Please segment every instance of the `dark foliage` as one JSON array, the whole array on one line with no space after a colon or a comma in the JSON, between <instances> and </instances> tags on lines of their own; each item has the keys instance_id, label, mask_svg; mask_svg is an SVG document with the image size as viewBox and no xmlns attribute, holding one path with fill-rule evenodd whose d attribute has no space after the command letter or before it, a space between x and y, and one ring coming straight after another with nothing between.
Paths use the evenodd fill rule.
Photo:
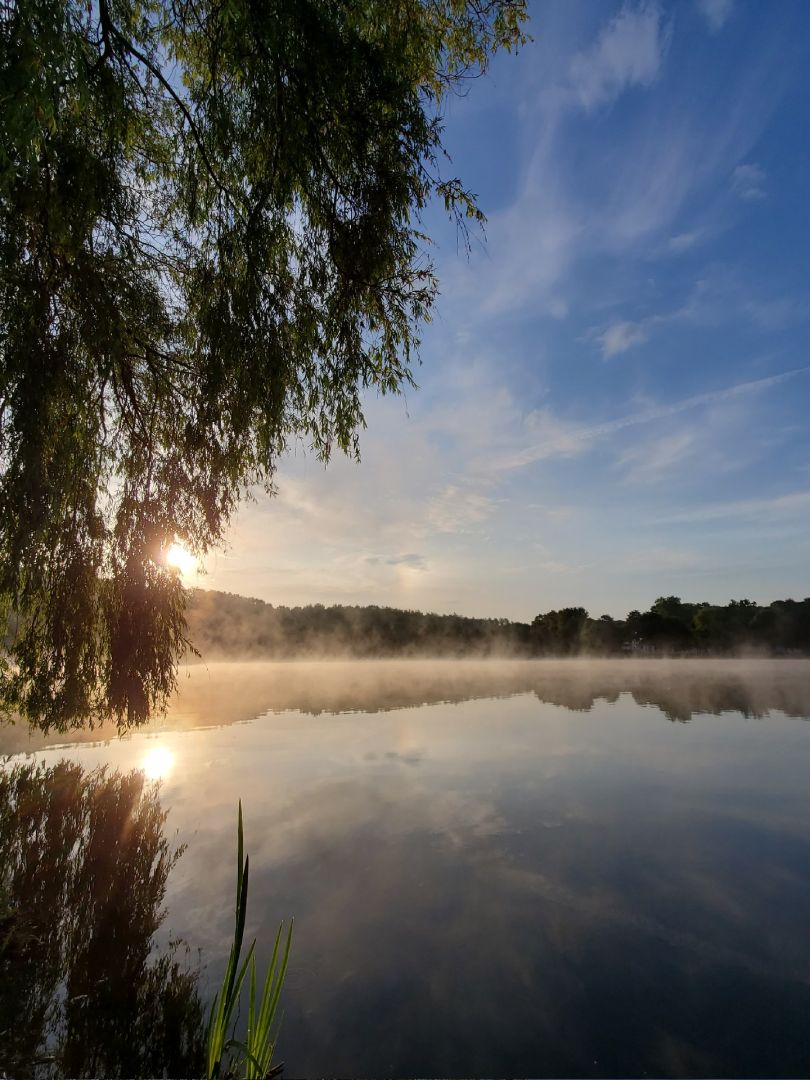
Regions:
<instances>
[{"instance_id":1,"label":"dark foliage","mask_svg":"<svg viewBox=\"0 0 810 1080\"><path fill-rule=\"evenodd\" d=\"M162 560L167 546L179 539L199 554L218 541L239 499L253 483L270 487L278 454L292 441L304 441L325 461L334 447L356 455L364 391L396 392L410 383L421 325L429 316L437 291L419 214L434 195L459 222L483 217L460 180L442 175L441 106L447 92L485 69L491 52L520 44L525 0L92 0L0 0L0 610L18 615L9 657L0 659L0 706L60 729L110 715L123 726L141 721L171 693L184 641L183 588Z\"/></svg>"},{"instance_id":2,"label":"dark foliage","mask_svg":"<svg viewBox=\"0 0 810 1080\"><path fill-rule=\"evenodd\" d=\"M775 601L768 606L760 606L749 600L731 601L726 606L683 602L677 596L659 597L647 612L631 611L625 620L615 620L607 616L592 620L582 608L566 609L537 616L532 625L532 641L538 652L563 655L581 652L600 655L628 652L670 655L708 654L713 655L732 655L737 653L786 655L810 653L810 599Z\"/></svg>"},{"instance_id":3,"label":"dark foliage","mask_svg":"<svg viewBox=\"0 0 810 1080\"><path fill-rule=\"evenodd\" d=\"M810 599L776 601L766 608L745 600L721 606L682 603L678 597L659 598L647 612L631 611L625 621L604 615L594 620L583 607L565 608L538 615L530 625L505 619L484 619L424 613L377 606L308 606L288 608L230 594L196 590L189 604L189 636L204 658L240 658L244 659L334 656L365 658L397 656L538 656L613 655L632 653L673 655L696 654L727 655L739 652L771 654L810 654Z\"/></svg>"},{"instance_id":4,"label":"dark foliage","mask_svg":"<svg viewBox=\"0 0 810 1080\"><path fill-rule=\"evenodd\" d=\"M292 608L267 604L262 601L224 593L196 590L188 606L189 637L204 658L280 658L311 656L346 656L368 658L387 656L528 655L530 626L503 619L477 619L454 615L438 615L378 606L332 606L314 605Z\"/></svg>"}]
</instances>

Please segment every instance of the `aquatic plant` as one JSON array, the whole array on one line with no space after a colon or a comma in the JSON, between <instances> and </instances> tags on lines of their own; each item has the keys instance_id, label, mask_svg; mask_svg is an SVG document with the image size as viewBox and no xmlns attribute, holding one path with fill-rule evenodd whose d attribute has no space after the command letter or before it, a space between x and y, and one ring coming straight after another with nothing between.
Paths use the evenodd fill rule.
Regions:
<instances>
[{"instance_id":1,"label":"aquatic plant","mask_svg":"<svg viewBox=\"0 0 810 1080\"><path fill-rule=\"evenodd\" d=\"M255 956L251 957L250 993L246 1044L242 1048L245 1054L245 1080L262 1080L276 1072L271 1067L275 1044L273 1033L275 1018L288 963L291 944L293 923L291 919L287 932L282 954L279 961L279 954L284 924L279 925L259 1007L256 1013L256 971Z\"/></svg>"},{"instance_id":2,"label":"aquatic plant","mask_svg":"<svg viewBox=\"0 0 810 1080\"><path fill-rule=\"evenodd\" d=\"M281 1070L271 1068L275 1042L275 1019L287 968L292 936L293 920L289 925L283 950L281 946L284 923L279 926L258 1010L256 1010L256 983L255 938L240 965L246 917L249 874L249 857L244 854L242 805L240 799L238 814L237 880L234 936L221 986L211 1005L206 1040L206 1078L213 1080L221 1076L225 1056L229 1055L230 1072L244 1065L246 1080L261 1080ZM247 1037L243 1043L227 1034L232 1031L234 1016L248 969L250 973Z\"/></svg>"}]
</instances>

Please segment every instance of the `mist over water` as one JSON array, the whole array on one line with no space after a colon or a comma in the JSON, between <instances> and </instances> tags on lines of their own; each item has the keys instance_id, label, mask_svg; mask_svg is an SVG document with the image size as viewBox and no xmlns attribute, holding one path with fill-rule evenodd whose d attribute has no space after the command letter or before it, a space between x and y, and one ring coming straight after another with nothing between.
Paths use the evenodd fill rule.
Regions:
<instances>
[{"instance_id":1,"label":"mist over water","mask_svg":"<svg viewBox=\"0 0 810 1080\"><path fill-rule=\"evenodd\" d=\"M166 713L141 728L134 735L249 722L269 712L297 711L307 714L384 711L438 704L533 693L539 702L587 712L599 701L615 702L620 694L629 694L638 705L657 706L669 720L688 722L697 714L715 714L730 710L752 717L766 717L772 710L803 718L810 716L810 661L763 659L595 659L501 660L479 658L463 660L325 660L216 662L180 668L178 690ZM117 738L117 729L105 726L47 735L20 723L0 728L0 755L69 743L102 742Z\"/></svg>"},{"instance_id":2,"label":"mist over water","mask_svg":"<svg viewBox=\"0 0 810 1080\"><path fill-rule=\"evenodd\" d=\"M12 728L0 734L7 769L28 763L51 769L65 757L82 771L143 769L159 779L166 837L188 847L167 876L165 920L153 932L156 956L177 939L202 952L198 988L203 1008L225 962L231 929L236 804L242 798L252 873L247 938L257 937L263 964L280 919L295 915L296 929L279 1050L287 1075L808 1075L810 979L810 663L803 661L575 661L403 661L213 665L190 669L167 716L121 741L99 732L49 740Z\"/></svg>"}]
</instances>

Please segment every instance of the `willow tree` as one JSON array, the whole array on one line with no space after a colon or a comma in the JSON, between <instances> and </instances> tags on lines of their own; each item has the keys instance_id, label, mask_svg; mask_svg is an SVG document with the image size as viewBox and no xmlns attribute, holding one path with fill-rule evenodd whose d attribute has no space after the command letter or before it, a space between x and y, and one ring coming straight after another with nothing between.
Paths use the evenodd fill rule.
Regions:
<instances>
[{"instance_id":1,"label":"willow tree","mask_svg":"<svg viewBox=\"0 0 810 1080\"><path fill-rule=\"evenodd\" d=\"M141 721L170 693L185 640L182 585L161 555L177 539L199 555L218 542L239 500L253 484L271 488L275 463L290 440L304 440L325 461L334 448L356 455L364 391L396 392L410 382L420 331L436 297L436 283L420 227L420 211L437 195L460 221L482 215L461 180L442 174L442 100L465 80L483 72L493 51L521 43L525 0L0 0L0 595L8 628L0 673L0 704L47 726L68 726L111 715L122 725Z\"/></svg>"}]
</instances>

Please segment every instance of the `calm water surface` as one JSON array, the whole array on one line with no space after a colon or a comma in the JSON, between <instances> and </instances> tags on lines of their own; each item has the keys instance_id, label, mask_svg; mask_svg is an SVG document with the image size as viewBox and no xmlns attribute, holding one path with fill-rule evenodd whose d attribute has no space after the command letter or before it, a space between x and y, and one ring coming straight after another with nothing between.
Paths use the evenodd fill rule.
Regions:
<instances>
[{"instance_id":1,"label":"calm water surface","mask_svg":"<svg viewBox=\"0 0 810 1080\"><path fill-rule=\"evenodd\" d=\"M674 1075L807 1076L810 1068L810 664L803 661L638 661L570 662L221 664L192 669L166 719L122 740L91 732L48 740L19 728L0 730L5 786L0 789L0 839L6 908L31 918L67 900L65 917L17 945L0 996L7 1059L57 1049L73 1071L133 1067L121 1046L133 1046L132 1012L142 1013L169 1075L183 1066L169 1051L198 1023L227 955L232 925L237 800L242 798L251 868L247 936L257 938L263 963L280 919L295 915L295 936L279 1048L287 1076Z\"/></svg>"}]
</instances>

